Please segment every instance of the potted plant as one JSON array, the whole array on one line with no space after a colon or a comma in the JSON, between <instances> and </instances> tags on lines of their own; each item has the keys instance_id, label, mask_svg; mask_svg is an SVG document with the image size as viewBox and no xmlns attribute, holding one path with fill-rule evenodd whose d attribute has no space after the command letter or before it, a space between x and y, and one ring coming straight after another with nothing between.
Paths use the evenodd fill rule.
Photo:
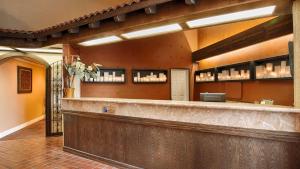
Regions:
<instances>
[{"instance_id":1,"label":"potted plant","mask_svg":"<svg viewBox=\"0 0 300 169\"><path fill-rule=\"evenodd\" d=\"M70 64L64 64L64 66L68 75L65 80L66 80L66 85L64 89L64 91L65 97L69 98L73 98L74 96L75 87L76 83L79 83L80 85L80 80L84 77L86 69L85 66L85 64L80 61L80 57L78 56L73 56L74 59L72 63Z\"/></svg>"}]
</instances>

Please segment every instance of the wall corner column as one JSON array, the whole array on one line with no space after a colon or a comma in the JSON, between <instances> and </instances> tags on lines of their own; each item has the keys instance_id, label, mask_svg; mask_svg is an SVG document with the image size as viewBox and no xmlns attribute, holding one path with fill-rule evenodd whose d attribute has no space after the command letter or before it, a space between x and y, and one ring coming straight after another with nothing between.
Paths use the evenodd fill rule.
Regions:
<instances>
[{"instance_id":1,"label":"wall corner column","mask_svg":"<svg viewBox=\"0 0 300 169\"><path fill-rule=\"evenodd\" d=\"M298 108L300 108L300 0L294 0L293 5L293 24L294 42L294 106Z\"/></svg>"}]
</instances>

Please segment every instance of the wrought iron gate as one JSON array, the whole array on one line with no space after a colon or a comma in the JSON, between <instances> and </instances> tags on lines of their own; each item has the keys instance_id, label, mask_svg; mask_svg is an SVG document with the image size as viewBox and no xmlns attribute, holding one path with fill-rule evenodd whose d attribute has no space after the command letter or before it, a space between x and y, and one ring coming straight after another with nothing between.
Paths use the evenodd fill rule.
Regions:
<instances>
[{"instance_id":1,"label":"wrought iron gate","mask_svg":"<svg viewBox=\"0 0 300 169\"><path fill-rule=\"evenodd\" d=\"M61 60L50 65L51 66L47 68L47 78L46 105L47 109L46 110L46 136L49 136L62 135L63 131L63 127L61 107L61 102L60 100L63 96L63 74L62 76L63 63Z\"/></svg>"}]
</instances>

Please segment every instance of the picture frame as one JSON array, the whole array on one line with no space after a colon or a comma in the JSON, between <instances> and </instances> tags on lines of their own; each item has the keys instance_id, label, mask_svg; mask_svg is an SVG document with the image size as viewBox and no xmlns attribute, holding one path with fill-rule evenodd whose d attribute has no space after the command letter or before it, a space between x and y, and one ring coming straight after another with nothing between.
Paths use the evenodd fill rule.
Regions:
<instances>
[{"instance_id":1,"label":"picture frame","mask_svg":"<svg viewBox=\"0 0 300 169\"><path fill-rule=\"evenodd\" d=\"M32 93L32 69L30 68L19 66L17 66L17 93L21 94L24 93Z\"/></svg>"}]
</instances>

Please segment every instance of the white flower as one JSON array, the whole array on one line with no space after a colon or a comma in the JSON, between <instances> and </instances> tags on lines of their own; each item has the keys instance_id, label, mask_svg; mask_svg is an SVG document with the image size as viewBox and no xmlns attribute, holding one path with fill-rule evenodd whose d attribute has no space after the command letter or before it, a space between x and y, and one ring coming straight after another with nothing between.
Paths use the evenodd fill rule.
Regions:
<instances>
[{"instance_id":1,"label":"white flower","mask_svg":"<svg viewBox=\"0 0 300 169\"><path fill-rule=\"evenodd\" d=\"M90 71L94 70L93 69L92 66L88 66L87 70Z\"/></svg>"}]
</instances>

